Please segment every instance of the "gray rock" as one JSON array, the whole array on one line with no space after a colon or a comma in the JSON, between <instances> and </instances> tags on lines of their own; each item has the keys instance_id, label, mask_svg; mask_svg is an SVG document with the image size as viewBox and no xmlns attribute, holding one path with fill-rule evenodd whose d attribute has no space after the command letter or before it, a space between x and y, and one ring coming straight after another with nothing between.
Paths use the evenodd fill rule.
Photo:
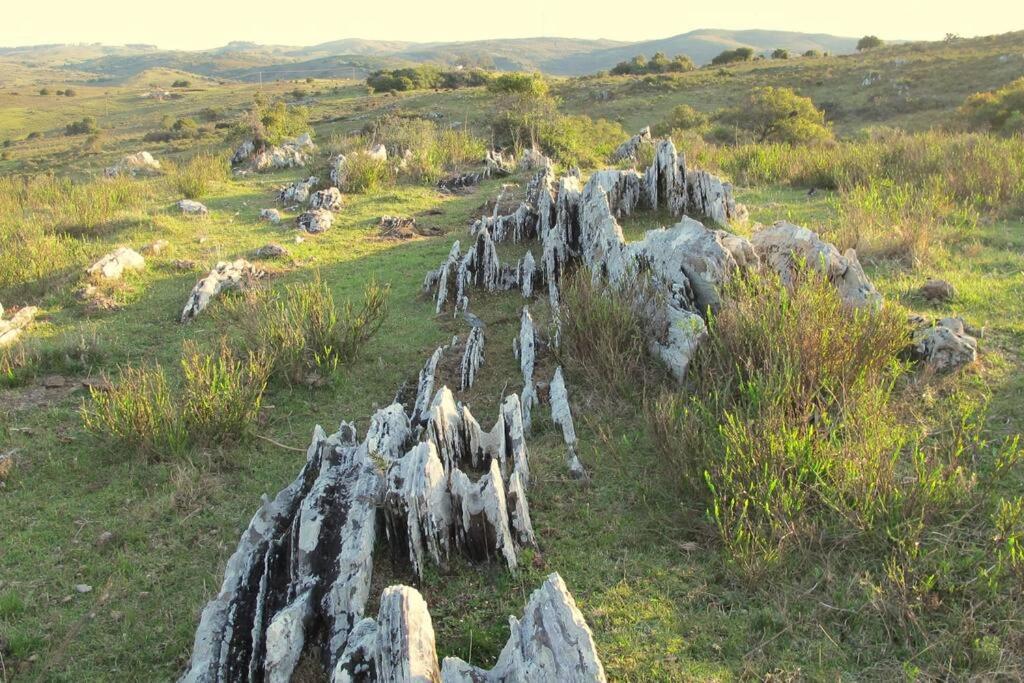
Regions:
<instances>
[{"instance_id":1,"label":"gray rock","mask_svg":"<svg viewBox=\"0 0 1024 683\"><path fill-rule=\"evenodd\" d=\"M161 171L161 164L147 151L142 151L125 156L115 166L107 167L104 171L105 177L114 177L120 175L141 175L154 174Z\"/></svg>"},{"instance_id":2,"label":"gray rock","mask_svg":"<svg viewBox=\"0 0 1024 683\"><path fill-rule=\"evenodd\" d=\"M279 202L286 204L301 204L307 202L314 188L320 180L316 176L311 176L304 180L297 181L280 189L277 196Z\"/></svg>"},{"instance_id":3,"label":"gray rock","mask_svg":"<svg viewBox=\"0 0 1024 683\"><path fill-rule=\"evenodd\" d=\"M119 280L125 271L138 271L145 268L145 260L140 254L129 248L121 247L107 254L87 269L87 273L92 277L109 280Z\"/></svg>"},{"instance_id":4,"label":"gray rock","mask_svg":"<svg viewBox=\"0 0 1024 683\"><path fill-rule=\"evenodd\" d=\"M270 208L260 210L260 219L275 224L280 223L281 219L280 213L277 209Z\"/></svg>"},{"instance_id":5,"label":"gray rock","mask_svg":"<svg viewBox=\"0 0 1024 683\"><path fill-rule=\"evenodd\" d=\"M196 200L182 199L175 204L182 214L193 216L203 216L208 215L209 212L206 206Z\"/></svg>"},{"instance_id":6,"label":"gray rock","mask_svg":"<svg viewBox=\"0 0 1024 683\"><path fill-rule=\"evenodd\" d=\"M649 127L645 127L628 140L620 145L611 156L610 163L616 163L626 160L636 160L639 149L645 144L652 144L652 139L651 132Z\"/></svg>"},{"instance_id":7,"label":"gray rock","mask_svg":"<svg viewBox=\"0 0 1024 683\"><path fill-rule=\"evenodd\" d=\"M309 205L311 209L323 209L334 212L340 211L343 206L343 201L341 193L339 189L335 187L330 187L313 193L309 199Z\"/></svg>"},{"instance_id":8,"label":"gray rock","mask_svg":"<svg viewBox=\"0 0 1024 683\"><path fill-rule=\"evenodd\" d=\"M256 250L255 257L261 259L273 259L288 256L289 253L285 247L276 243L269 243Z\"/></svg>"},{"instance_id":9,"label":"gray rock","mask_svg":"<svg viewBox=\"0 0 1024 683\"><path fill-rule=\"evenodd\" d=\"M947 302L951 300L955 297L955 289L952 284L945 280L939 279L931 279L924 283L920 289L920 294L927 300L935 302Z\"/></svg>"},{"instance_id":10,"label":"gray rock","mask_svg":"<svg viewBox=\"0 0 1024 683\"><path fill-rule=\"evenodd\" d=\"M20 308L14 315L6 319L2 318L3 312L0 307L0 348L13 344L22 334L37 316L39 309L33 305Z\"/></svg>"},{"instance_id":11,"label":"gray rock","mask_svg":"<svg viewBox=\"0 0 1024 683\"><path fill-rule=\"evenodd\" d=\"M969 334L962 319L958 318L944 318L932 325L916 331L913 336L913 356L922 361L931 369L940 373L952 372L974 362L977 357L977 339Z\"/></svg>"},{"instance_id":12,"label":"gray rock","mask_svg":"<svg viewBox=\"0 0 1024 683\"><path fill-rule=\"evenodd\" d=\"M300 215L297 219L297 224L299 228L310 234L317 234L325 232L330 228L333 222L334 215L331 211L324 209L311 209Z\"/></svg>"},{"instance_id":13,"label":"gray rock","mask_svg":"<svg viewBox=\"0 0 1024 683\"><path fill-rule=\"evenodd\" d=\"M191 322L208 306L210 302L224 290L238 287L247 281L262 277L263 272L244 259L239 259L232 262L218 262L208 275L199 281L194 287L180 317L182 323Z\"/></svg>"}]
</instances>

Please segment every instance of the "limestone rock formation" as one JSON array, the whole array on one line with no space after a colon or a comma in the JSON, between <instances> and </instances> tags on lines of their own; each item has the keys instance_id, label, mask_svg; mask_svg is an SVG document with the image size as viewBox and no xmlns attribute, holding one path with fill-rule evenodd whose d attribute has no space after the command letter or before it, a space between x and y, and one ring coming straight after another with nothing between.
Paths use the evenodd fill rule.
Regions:
<instances>
[{"instance_id":1,"label":"limestone rock formation","mask_svg":"<svg viewBox=\"0 0 1024 683\"><path fill-rule=\"evenodd\" d=\"M444 659L440 679L445 683L497 683L509 681L527 681L539 683L593 683L607 680L595 646L592 634L563 580L557 573L552 573L540 588L533 592L525 608L522 619L510 618L510 637L502 651L494 668L489 671L475 667L458 658L451 657Z\"/></svg>"},{"instance_id":2,"label":"limestone rock formation","mask_svg":"<svg viewBox=\"0 0 1024 683\"><path fill-rule=\"evenodd\" d=\"M317 208L303 212L296 220L298 227L307 233L312 234L317 234L325 232L330 228L333 222L334 215L330 210Z\"/></svg>"},{"instance_id":3,"label":"limestone rock formation","mask_svg":"<svg viewBox=\"0 0 1024 683\"><path fill-rule=\"evenodd\" d=\"M557 367L550 385L550 400L552 421L561 428L567 449L567 461L570 473L574 478L586 478L586 472L576 453L577 440L562 369Z\"/></svg>"},{"instance_id":4,"label":"limestone rock formation","mask_svg":"<svg viewBox=\"0 0 1024 683\"><path fill-rule=\"evenodd\" d=\"M120 247L112 252L108 253L87 269L87 274L95 278L110 280L119 280L125 271L138 271L145 268L145 260L142 255L127 247Z\"/></svg>"},{"instance_id":5,"label":"limestone rock formation","mask_svg":"<svg viewBox=\"0 0 1024 683\"><path fill-rule=\"evenodd\" d=\"M341 193L336 187L332 187L314 192L309 199L309 205L311 209L323 209L334 212L340 211L343 205L343 201Z\"/></svg>"},{"instance_id":6,"label":"limestone rock formation","mask_svg":"<svg viewBox=\"0 0 1024 683\"><path fill-rule=\"evenodd\" d=\"M330 169L329 174L330 179L333 185L339 187L343 185L347 176L347 166L348 160L346 155L340 153L331 157L328 163Z\"/></svg>"},{"instance_id":7,"label":"limestone rock formation","mask_svg":"<svg viewBox=\"0 0 1024 683\"><path fill-rule=\"evenodd\" d=\"M145 246L140 250L141 254L149 256L158 256L162 253L170 248L170 241L163 239L159 239Z\"/></svg>"},{"instance_id":8,"label":"limestone rock formation","mask_svg":"<svg viewBox=\"0 0 1024 683\"><path fill-rule=\"evenodd\" d=\"M287 249L283 246L279 244L271 242L263 246L256 250L255 255L256 258L265 259L271 259L280 258L288 255Z\"/></svg>"},{"instance_id":9,"label":"limestone rock formation","mask_svg":"<svg viewBox=\"0 0 1024 683\"><path fill-rule=\"evenodd\" d=\"M460 367L460 390L465 390L472 387L483 361L484 336L482 327L474 326L468 335Z\"/></svg>"},{"instance_id":10,"label":"limestone rock formation","mask_svg":"<svg viewBox=\"0 0 1024 683\"><path fill-rule=\"evenodd\" d=\"M386 147L382 144L378 143L378 144L373 145L364 152L369 158L380 161L387 161L388 157Z\"/></svg>"},{"instance_id":11,"label":"limestone rock formation","mask_svg":"<svg viewBox=\"0 0 1024 683\"><path fill-rule=\"evenodd\" d=\"M278 224L281 220L280 212L277 209L269 208L260 210L260 219L273 224Z\"/></svg>"},{"instance_id":12,"label":"limestone rock formation","mask_svg":"<svg viewBox=\"0 0 1024 683\"><path fill-rule=\"evenodd\" d=\"M175 204L182 214L192 216L206 216L209 212L206 206L198 201L187 199L182 199Z\"/></svg>"},{"instance_id":13,"label":"limestone rock formation","mask_svg":"<svg viewBox=\"0 0 1024 683\"><path fill-rule=\"evenodd\" d=\"M652 144L652 139L651 132L649 127L645 127L638 133L622 144L615 150L610 159L612 164L627 160L636 160L639 149L645 144Z\"/></svg>"},{"instance_id":14,"label":"limestone rock formation","mask_svg":"<svg viewBox=\"0 0 1024 683\"><path fill-rule=\"evenodd\" d=\"M183 310L180 319L182 323L191 322L208 306L210 302L224 290L238 287L248 281L256 279L262 276L263 272L244 259L239 259L232 262L218 262L208 275L199 281L194 287Z\"/></svg>"},{"instance_id":15,"label":"limestone rock formation","mask_svg":"<svg viewBox=\"0 0 1024 683\"><path fill-rule=\"evenodd\" d=\"M968 332L962 318L943 318L933 325L917 330L913 336L913 356L922 361L930 368L941 373L951 372L974 362L977 357L977 339Z\"/></svg>"},{"instance_id":16,"label":"limestone rock formation","mask_svg":"<svg viewBox=\"0 0 1024 683\"><path fill-rule=\"evenodd\" d=\"M881 303L881 296L864 273L854 250L849 249L842 255L834 245L823 240L811 230L783 221L755 233L750 240L763 263L780 273L784 282L791 282L797 268L801 262L822 272L837 289L842 300L850 307L876 309Z\"/></svg>"},{"instance_id":17,"label":"limestone rock formation","mask_svg":"<svg viewBox=\"0 0 1024 683\"><path fill-rule=\"evenodd\" d=\"M309 133L305 133L292 140L288 140L276 146L268 146L264 144L257 144L252 140L246 140L237 148L232 157L231 162L232 166L247 166L258 172L300 167L306 166L312 160L312 154L316 148Z\"/></svg>"}]
</instances>

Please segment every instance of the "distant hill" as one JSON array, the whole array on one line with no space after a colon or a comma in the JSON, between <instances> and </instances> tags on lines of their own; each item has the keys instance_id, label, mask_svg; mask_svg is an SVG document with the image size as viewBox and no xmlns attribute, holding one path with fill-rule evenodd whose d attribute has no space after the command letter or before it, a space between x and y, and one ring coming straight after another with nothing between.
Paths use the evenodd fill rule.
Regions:
<instances>
[{"instance_id":1,"label":"distant hill","mask_svg":"<svg viewBox=\"0 0 1024 683\"><path fill-rule=\"evenodd\" d=\"M555 75L581 75L607 69L640 53L648 57L659 51L671 56L685 53L700 65L708 62L722 50L745 46L763 54L782 47L798 54L811 49L838 54L854 52L857 38L783 31L702 29L658 40L635 42L548 37L429 43L369 40L349 38L308 46L265 45L239 40L214 49L198 51L163 50L147 45L111 46L92 44L26 46L0 49L0 84L5 81L3 70L18 65L19 81L23 81L32 68L48 67L39 80L54 80L53 69L64 69L80 78L83 73L96 80L126 81L149 69L171 69L219 79L255 80L260 77L286 78L363 76L370 70L405 64L430 62L445 65L479 66L504 70L538 70Z\"/></svg>"},{"instance_id":2,"label":"distant hill","mask_svg":"<svg viewBox=\"0 0 1024 683\"><path fill-rule=\"evenodd\" d=\"M544 61L540 66L544 72L561 75L580 75L609 69L619 62L627 60L636 55L652 56L655 52L663 52L670 57L679 54L686 54L698 65L708 63L722 51L739 47L750 47L757 53L768 53L777 48L784 48L793 53L802 53L811 49L834 54L847 54L856 51L857 38L783 31L701 29L663 39L631 43L607 49L568 55Z\"/></svg>"}]
</instances>

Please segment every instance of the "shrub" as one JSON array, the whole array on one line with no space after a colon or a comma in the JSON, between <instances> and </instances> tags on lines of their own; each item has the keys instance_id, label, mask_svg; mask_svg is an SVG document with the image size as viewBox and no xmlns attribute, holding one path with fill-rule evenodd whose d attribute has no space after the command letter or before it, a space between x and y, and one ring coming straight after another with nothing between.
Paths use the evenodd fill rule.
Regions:
<instances>
[{"instance_id":1,"label":"shrub","mask_svg":"<svg viewBox=\"0 0 1024 683\"><path fill-rule=\"evenodd\" d=\"M345 175L342 190L349 193L374 193L382 188L391 184L394 180L394 175L392 167L386 160L376 158L363 151L359 151L347 156Z\"/></svg>"},{"instance_id":2,"label":"shrub","mask_svg":"<svg viewBox=\"0 0 1024 683\"><path fill-rule=\"evenodd\" d=\"M642 75L662 73L674 73L690 71L695 68L693 62L688 56L680 54L670 60L663 52L657 52L649 61L642 55L637 55L630 60L618 63L610 71L611 75Z\"/></svg>"},{"instance_id":3,"label":"shrub","mask_svg":"<svg viewBox=\"0 0 1024 683\"><path fill-rule=\"evenodd\" d=\"M75 90L71 88L68 88L63 91L63 95L67 97L72 97L76 95L77 94ZM62 94L59 92L58 90L58 94Z\"/></svg>"},{"instance_id":4,"label":"shrub","mask_svg":"<svg viewBox=\"0 0 1024 683\"><path fill-rule=\"evenodd\" d=\"M174 398L164 370L158 365L139 368L126 367L122 369L109 391L90 389L91 403L84 403L81 410L83 424L87 430L117 448L136 452L154 460L177 454L184 450L188 436L180 417L179 406Z\"/></svg>"},{"instance_id":5,"label":"shrub","mask_svg":"<svg viewBox=\"0 0 1024 683\"><path fill-rule=\"evenodd\" d=\"M665 135L675 130L704 130L710 125L710 117L706 114L697 110L688 104L682 104L674 107L665 121L655 126L655 133L659 135Z\"/></svg>"},{"instance_id":6,"label":"shrub","mask_svg":"<svg viewBox=\"0 0 1024 683\"><path fill-rule=\"evenodd\" d=\"M563 289L559 314L561 335L558 350L561 363L572 369L573 375L585 378L588 383L604 391L611 390L618 397L625 398L643 395L654 368L648 349L648 340L658 332L656 311L663 297L645 277L632 276L614 286L593 276L590 272L580 271L569 277Z\"/></svg>"},{"instance_id":7,"label":"shrub","mask_svg":"<svg viewBox=\"0 0 1024 683\"><path fill-rule=\"evenodd\" d=\"M258 147L279 144L286 139L300 135L309 129L309 111L306 107L290 106L279 100L271 104L261 96L256 96L253 107L243 115L238 131L240 136L252 139Z\"/></svg>"},{"instance_id":8,"label":"shrub","mask_svg":"<svg viewBox=\"0 0 1024 683\"><path fill-rule=\"evenodd\" d=\"M790 88L760 87L753 90L745 103L723 115L723 119L751 132L758 143L768 142L805 143L821 142L832 139L832 134L825 122L823 112L816 108L812 99L800 96Z\"/></svg>"},{"instance_id":9,"label":"shrub","mask_svg":"<svg viewBox=\"0 0 1024 683\"><path fill-rule=\"evenodd\" d=\"M883 45L883 41L875 35L866 35L859 40L856 46L857 51L865 51L881 47Z\"/></svg>"},{"instance_id":10,"label":"shrub","mask_svg":"<svg viewBox=\"0 0 1024 683\"><path fill-rule=\"evenodd\" d=\"M508 72L493 79L488 83L488 91L497 94L508 94L523 95L538 98L546 96L549 90L548 83L540 73Z\"/></svg>"},{"instance_id":11,"label":"shrub","mask_svg":"<svg viewBox=\"0 0 1024 683\"><path fill-rule=\"evenodd\" d=\"M213 187L220 183L227 181L230 177L230 166L226 158L205 153L196 155L183 165L169 167L167 177L178 194L190 199L199 199L207 195Z\"/></svg>"},{"instance_id":12,"label":"shrub","mask_svg":"<svg viewBox=\"0 0 1024 683\"><path fill-rule=\"evenodd\" d=\"M43 96L47 96L51 93L49 89L44 87L39 90L39 95Z\"/></svg>"},{"instance_id":13,"label":"shrub","mask_svg":"<svg viewBox=\"0 0 1024 683\"><path fill-rule=\"evenodd\" d=\"M691 386L686 391L668 391L648 409L652 435L672 469L680 473L682 488L703 502L709 519L734 566L750 577L778 564L790 551L838 538L860 537L866 542L905 537L907 520L939 516L970 491L972 483L963 468L961 443L934 454L923 447L916 434L899 422L893 383L903 370L896 359L906 344L904 317L889 307L873 313L845 308L833 286L812 268L806 268L789 287L774 274L755 274L734 281L718 314L709 321L710 338L697 352L689 373Z\"/></svg>"},{"instance_id":14,"label":"shrub","mask_svg":"<svg viewBox=\"0 0 1024 683\"><path fill-rule=\"evenodd\" d=\"M239 342L245 349L254 349L267 359L270 376L286 383L308 382L333 373L339 366L352 362L381 327L387 315L389 289L372 281L364 288L362 304L358 307L349 300L339 309L332 293L318 273L312 282L289 285L280 290L265 288L251 288L242 296L226 302L222 313L239 336Z\"/></svg>"},{"instance_id":15,"label":"shrub","mask_svg":"<svg viewBox=\"0 0 1024 683\"><path fill-rule=\"evenodd\" d=\"M100 130L95 117L87 116L79 121L73 122L69 124L65 127L65 134L69 136L75 135L96 133Z\"/></svg>"},{"instance_id":16,"label":"shrub","mask_svg":"<svg viewBox=\"0 0 1024 683\"><path fill-rule=\"evenodd\" d=\"M789 58L789 50L782 48L776 48L771 54L772 59L780 59L784 60Z\"/></svg>"},{"instance_id":17,"label":"shrub","mask_svg":"<svg viewBox=\"0 0 1024 683\"><path fill-rule=\"evenodd\" d=\"M567 116L558 114L539 124L536 140L539 147L547 154L564 165L585 168L595 168L601 166L617 147L628 135L620 124L604 119L595 120L585 115Z\"/></svg>"},{"instance_id":18,"label":"shrub","mask_svg":"<svg viewBox=\"0 0 1024 683\"><path fill-rule=\"evenodd\" d=\"M193 341L186 341L181 358L183 385L180 401L181 417L191 441L204 445L225 444L243 437L257 418L271 367L263 350L235 355L222 337L218 350L213 354L202 351Z\"/></svg>"},{"instance_id":19,"label":"shrub","mask_svg":"<svg viewBox=\"0 0 1024 683\"><path fill-rule=\"evenodd\" d=\"M1020 78L994 91L979 93L969 96L958 112L969 128L977 130L988 130L1010 136L1019 133L1024 127L1024 78Z\"/></svg>"},{"instance_id":20,"label":"shrub","mask_svg":"<svg viewBox=\"0 0 1024 683\"><path fill-rule=\"evenodd\" d=\"M96 436L153 460L179 455L190 446L222 445L244 437L258 414L270 367L260 351L236 356L223 338L212 355L190 341L185 342L181 358L182 384L176 392L160 364L136 368L123 368L109 390L90 389L91 401L84 403L80 412L85 428Z\"/></svg>"},{"instance_id":21,"label":"shrub","mask_svg":"<svg viewBox=\"0 0 1024 683\"><path fill-rule=\"evenodd\" d=\"M187 88L191 86L191 81L184 79L178 79L173 82L171 87L176 88Z\"/></svg>"},{"instance_id":22,"label":"shrub","mask_svg":"<svg viewBox=\"0 0 1024 683\"><path fill-rule=\"evenodd\" d=\"M748 61L752 59L754 55L754 49L747 47L740 47L732 50L725 50L712 59L711 65L724 65L739 62Z\"/></svg>"}]
</instances>

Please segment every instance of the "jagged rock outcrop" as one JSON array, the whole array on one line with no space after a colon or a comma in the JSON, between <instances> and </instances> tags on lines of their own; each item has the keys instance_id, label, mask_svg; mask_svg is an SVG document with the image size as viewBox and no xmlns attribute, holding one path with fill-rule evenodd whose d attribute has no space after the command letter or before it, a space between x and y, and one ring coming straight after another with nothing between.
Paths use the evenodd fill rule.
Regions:
<instances>
[{"instance_id":1,"label":"jagged rock outcrop","mask_svg":"<svg viewBox=\"0 0 1024 683\"><path fill-rule=\"evenodd\" d=\"M517 681L536 683L593 683L606 681L606 677L595 646L592 634L563 580L557 573L552 573L540 588L533 592L525 608L522 619L510 618L510 637L502 651L494 668L489 671L471 665L456 657L444 658L440 679L445 683L495 683Z\"/></svg>"},{"instance_id":2,"label":"jagged rock outcrop","mask_svg":"<svg viewBox=\"0 0 1024 683\"><path fill-rule=\"evenodd\" d=\"M823 240L813 231L784 221L754 233L751 241L762 262L779 273L785 283L790 283L798 267L802 264L817 269L836 287L844 303L855 308L876 308L881 305L881 296L865 274L853 248L841 254L835 246Z\"/></svg>"},{"instance_id":3,"label":"jagged rock outcrop","mask_svg":"<svg viewBox=\"0 0 1024 683\"><path fill-rule=\"evenodd\" d=\"M472 387L483 361L484 337L483 328L475 325L468 334L460 367L460 390L465 390Z\"/></svg>"},{"instance_id":4,"label":"jagged rock outcrop","mask_svg":"<svg viewBox=\"0 0 1024 683\"><path fill-rule=\"evenodd\" d=\"M39 310L36 306L26 306L21 308L8 318L4 319L4 311L2 306L0 306L0 348L8 346L12 344L19 339L38 314Z\"/></svg>"},{"instance_id":5,"label":"jagged rock outcrop","mask_svg":"<svg viewBox=\"0 0 1024 683\"><path fill-rule=\"evenodd\" d=\"M731 184L705 171L699 170L691 170L686 173L686 189L688 210L708 218L719 225L726 226L732 223L744 223L748 216L746 208L742 205L735 202Z\"/></svg>"},{"instance_id":6,"label":"jagged rock outcrop","mask_svg":"<svg viewBox=\"0 0 1024 683\"><path fill-rule=\"evenodd\" d=\"M121 175L135 175L154 174L161 171L161 164L147 151L142 151L125 156L116 164L103 170L106 177L113 177Z\"/></svg>"},{"instance_id":7,"label":"jagged rock outcrop","mask_svg":"<svg viewBox=\"0 0 1024 683\"><path fill-rule=\"evenodd\" d=\"M307 202L309 199L314 187L318 184L319 180L316 176L311 176L304 180L297 181L280 189L277 196L278 201L284 204L301 204Z\"/></svg>"},{"instance_id":8,"label":"jagged rock outcrop","mask_svg":"<svg viewBox=\"0 0 1024 683\"><path fill-rule=\"evenodd\" d=\"M334 215L330 210L317 208L308 210L302 213L296 220L298 227L307 233L312 234L317 234L325 232L331 227L333 223Z\"/></svg>"},{"instance_id":9,"label":"jagged rock outcrop","mask_svg":"<svg viewBox=\"0 0 1024 683\"><path fill-rule=\"evenodd\" d=\"M183 199L178 201L176 205L182 214L190 216L206 216L209 212L207 207L200 202L188 199Z\"/></svg>"},{"instance_id":10,"label":"jagged rock outcrop","mask_svg":"<svg viewBox=\"0 0 1024 683\"><path fill-rule=\"evenodd\" d=\"M952 372L974 362L977 357L977 339L970 334L962 318L942 318L932 325L916 330L913 335L912 355L934 371L941 373Z\"/></svg>"},{"instance_id":11,"label":"jagged rock outcrop","mask_svg":"<svg viewBox=\"0 0 1024 683\"><path fill-rule=\"evenodd\" d=\"M119 280L125 271L138 271L145 268L145 261L144 257L132 249L125 247L120 247L112 252L108 253L87 269L87 274L95 278L110 280Z\"/></svg>"},{"instance_id":12,"label":"jagged rock outcrop","mask_svg":"<svg viewBox=\"0 0 1024 683\"><path fill-rule=\"evenodd\" d=\"M329 169L329 176L331 181L334 186L341 187L344 183L347 177L347 166L348 160L346 155L340 153L331 157L328 163Z\"/></svg>"},{"instance_id":13,"label":"jagged rock outcrop","mask_svg":"<svg viewBox=\"0 0 1024 683\"><path fill-rule=\"evenodd\" d=\"M340 190L336 187L332 187L314 192L309 199L309 207L312 209L323 209L334 212L340 211L343 206L343 199Z\"/></svg>"},{"instance_id":14,"label":"jagged rock outcrop","mask_svg":"<svg viewBox=\"0 0 1024 683\"><path fill-rule=\"evenodd\" d=\"M524 427L527 432L530 430L532 409L538 402L533 378L537 352L538 336L532 317L529 312L528 307L524 306L520 318L520 333L513 343L515 355L518 357L524 386L521 397Z\"/></svg>"},{"instance_id":15,"label":"jagged rock outcrop","mask_svg":"<svg viewBox=\"0 0 1024 683\"><path fill-rule=\"evenodd\" d=\"M191 322L208 306L210 302L224 290L238 287L249 281L257 279L263 276L263 272L255 266L244 259L239 259L232 262L218 262L208 275L199 281L192 290L180 318L182 323Z\"/></svg>"},{"instance_id":16,"label":"jagged rock outcrop","mask_svg":"<svg viewBox=\"0 0 1024 683\"><path fill-rule=\"evenodd\" d=\"M643 145L652 143L652 139L651 132L649 127L645 127L628 140L620 145L613 153L610 160L612 164L627 160L636 160L638 152Z\"/></svg>"}]
</instances>

